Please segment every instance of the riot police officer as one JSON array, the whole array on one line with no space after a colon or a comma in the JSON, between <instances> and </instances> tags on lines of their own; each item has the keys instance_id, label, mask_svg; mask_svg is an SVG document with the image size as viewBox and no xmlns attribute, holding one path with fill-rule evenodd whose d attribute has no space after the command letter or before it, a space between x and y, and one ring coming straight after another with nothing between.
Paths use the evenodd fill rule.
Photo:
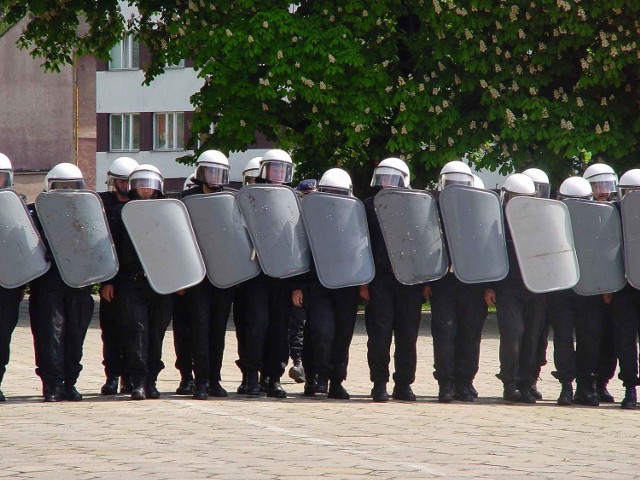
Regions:
<instances>
[{"instance_id":1,"label":"riot police officer","mask_svg":"<svg viewBox=\"0 0 640 480\"><path fill-rule=\"evenodd\" d=\"M604 316L602 299L599 295L589 296L581 296L570 289L547 293L547 316L550 320L554 333L554 359L556 370L551 374L561 382L561 392L557 401L558 405L569 405L573 403L590 406L599 406L595 383L601 336L602 324ZM558 191L558 200L574 198L590 200L593 195L590 183L582 177L570 177L563 181ZM574 396L572 381L577 380L577 388Z\"/></svg>"},{"instance_id":2,"label":"riot police officer","mask_svg":"<svg viewBox=\"0 0 640 480\"><path fill-rule=\"evenodd\" d=\"M1 386L6 369L10 356L10 343L12 334L17 324L19 316L19 306L24 296L25 286L21 286L16 288L8 288L0 287L0 386ZM9 158L0 152L0 190L10 189L13 184L13 172L12 165ZM7 399L0 388L0 403Z\"/></svg>"},{"instance_id":3,"label":"riot police officer","mask_svg":"<svg viewBox=\"0 0 640 480\"><path fill-rule=\"evenodd\" d=\"M240 285L245 301L242 308L242 347L239 351L240 356L239 363L245 380L238 389L250 396L261 395L257 372L261 372L268 379L267 396L274 398L286 398L287 394L279 382L289 359L288 348L287 323L290 307L289 284L285 281L262 273ZM291 183L293 171L293 163L288 153L279 149L267 150L262 157L256 183L268 183L286 185Z\"/></svg>"},{"instance_id":4,"label":"riot police officer","mask_svg":"<svg viewBox=\"0 0 640 480\"><path fill-rule=\"evenodd\" d=\"M371 394L374 402L386 402L389 398L387 387L389 379L390 348L393 337L395 337L395 347L394 356L395 370L393 377L395 385L391 396L396 400L415 401L416 397L411 388L414 381L417 362L417 340L421 317L421 309L424 298L422 285L402 285L394 276L389 256L374 205L374 196L364 200L375 266L375 276L372 282L367 285L361 285L359 290L362 298L368 302L365 321L368 336L367 349L367 356L370 372L370 378L373 383ZM371 186L377 191L386 188L409 188L409 169L405 162L397 158L388 158L381 161L373 172Z\"/></svg>"},{"instance_id":5,"label":"riot police officer","mask_svg":"<svg viewBox=\"0 0 640 480\"><path fill-rule=\"evenodd\" d=\"M439 385L438 401L442 403L448 403L454 399L470 402L476 399L477 393L473 385L473 380L478 371L482 330L487 316L488 309L483 299L483 286L479 284L464 284L450 270L443 278L430 283L430 297L432 317L431 324L434 354L434 376ZM469 167L462 161L453 161L446 164L440 171L438 192L453 184L472 186L477 183L473 176Z\"/></svg>"},{"instance_id":6,"label":"riot police officer","mask_svg":"<svg viewBox=\"0 0 640 480\"><path fill-rule=\"evenodd\" d=\"M44 402L57 402L62 400L79 401L83 398L75 386L82 368L83 343L93 314L93 300L90 287L72 288L63 281L53 257L48 254L52 266L45 274L30 283L29 312L34 342L37 375L42 379ZM82 189L85 185L82 173L77 166L69 163L60 163L52 168L45 178L45 192L60 189ZM29 208L37 227L46 241L34 203Z\"/></svg>"},{"instance_id":7,"label":"riot police officer","mask_svg":"<svg viewBox=\"0 0 640 480\"><path fill-rule=\"evenodd\" d=\"M499 355L500 359L500 372L497 376L504 384L503 397L507 402L537 403L531 392L531 388L537 368L536 351L545 320L544 297L529 291L524 285L512 240L507 230L507 250L509 261L508 276L485 290L484 297L488 306L495 303L500 337ZM501 190L503 207L515 196L534 196L537 191L533 182L527 175L515 173L506 179Z\"/></svg>"},{"instance_id":8,"label":"riot police officer","mask_svg":"<svg viewBox=\"0 0 640 480\"><path fill-rule=\"evenodd\" d=\"M118 383L121 376L121 393L131 393L131 384L124 375L124 341L122 325L116 299L108 301L101 297L99 307L99 321L103 346L103 364L107 380L101 388L101 395L115 395L118 391ZM128 191L128 178L131 172L138 166L138 162L132 158L124 156L114 159L107 173L107 191L98 193L102 201L111 232L121 230L120 224L121 220L120 212L123 205L129 200Z\"/></svg>"},{"instance_id":9,"label":"riot police officer","mask_svg":"<svg viewBox=\"0 0 640 480\"><path fill-rule=\"evenodd\" d=\"M221 378L220 373L222 365L226 330L235 288L217 288L206 278L196 286L187 289L184 295L186 307L195 382L192 398L205 401L209 395L215 397L227 397L227 392L220 384ZM210 194L222 191L229 182L230 169L228 159L222 152L215 150L207 150L198 157L193 182L197 185L183 192L183 197L199 194Z\"/></svg>"},{"instance_id":10,"label":"riot police officer","mask_svg":"<svg viewBox=\"0 0 640 480\"><path fill-rule=\"evenodd\" d=\"M318 389L318 383L329 381L327 393L330 399L350 399L349 394L342 384L346 378L350 346L355 328L358 302L358 287L348 287L331 289L324 287L320 282L314 269L313 270L303 276L302 284L296 285L292 293L292 302L295 307L301 308L305 307L308 314L304 343L312 342L310 363L312 367L307 370L307 380L304 392L306 396L312 396L316 393L325 393ZM318 192L352 196L352 183L349 174L340 168L332 168L325 172L318 183ZM319 380L317 384L315 378L316 374Z\"/></svg>"},{"instance_id":11,"label":"riot police officer","mask_svg":"<svg viewBox=\"0 0 640 480\"><path fill-rule=\"evenodd\" d=\"M158 294L151 287L130 237L124 229L114 235L114 240L118 254L120 269L115 279L104 284L102 291L103 298L108 301L118 298L125 334L125 356L126 360L125 371L132 383L131 400L155 399L161 397L156 385L159 372L165 367L162 361L162 344L166 330L171 320L171 296ZM142 200L164 198L163 178L159 170L154 165L142 164L133 170L129 177L129 195L132 200Z\"/></svg>"}]
</instances>

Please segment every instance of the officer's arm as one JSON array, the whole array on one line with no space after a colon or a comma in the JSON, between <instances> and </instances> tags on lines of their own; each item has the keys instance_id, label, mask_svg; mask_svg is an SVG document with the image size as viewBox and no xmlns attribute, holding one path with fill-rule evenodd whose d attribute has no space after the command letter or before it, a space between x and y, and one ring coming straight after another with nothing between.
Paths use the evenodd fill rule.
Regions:
<instances>
[{"instance_id":1,"label":"officer's arm","mask_svg":"<svg viewBox=\"0 0 640 480\"><path fill-rule=\"evenodd\" d=\"M100 290L100 294L101 298L108 302L112 301L115 295L114 286L111 284L103 284Z\"/></svg>"},{"instance_id":2,"label":"officer's arm","mask_svg":"<svg viewBox=\"0 0 640 480\"><path fill-rule=\"evenodd\" d=\"M496 298L496 294L494 289L489 288L484 291L484 299L487 305L489 306L495 304Z\"/></svg>"},{"instance_id":3,"label":"officer's arm","mask_svg":"<svg viewBox=\"0 0 640 480\"><path fill-rule=\"evenodd\" d=\"M303 297L303 290L301 289L294 289L291 296L292 304L296 307L302 307L304 298Z\"/></svg>"},{"instance_id":4,"label":"officer's arm","mask_svg":"<svg viewBox=\"0 0 640 480\"><path fill-rule=\"evenodd\" d=\"M365 301L369 301L370 299L369 295L368 284L363 284L365 285L360 285L359 290L360 297L364 299Z\"/></svg>"}]
</instances>

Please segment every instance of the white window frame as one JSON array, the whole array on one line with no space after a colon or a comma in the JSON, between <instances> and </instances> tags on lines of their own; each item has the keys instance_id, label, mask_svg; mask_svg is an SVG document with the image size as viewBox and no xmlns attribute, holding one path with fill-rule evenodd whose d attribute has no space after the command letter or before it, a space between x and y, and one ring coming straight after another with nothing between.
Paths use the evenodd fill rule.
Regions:
<instances>
[{"instance_id":1,"label":"white window frame","mask_svg":"<svg viewBox=\"0 0 640 480\"><path fill-rule=\"evenodd\" d=\"M123 36L125 37L115 46L111 49L110 53L109 70L139 70L140 61L139 44L131 34ZM114 61L114 53L118 53L119 57L119 63Z\"/></svg>"},{"instance_id":2,"label":"white window frame","mask_svg":"<svg viewBox=\"0 0 640 480\"><path fill-rule=\"evenodd\" d=\"M153 149L160 151L173 151L184 150L185 143L184 134L184 112L159 112L154 114L153 129ZM167 138L163 140L159 136L159 123L164 121L164 131L167 132ZM182 126L181 130L178 128L179 122ZM180 116L182 117L182 121L178 122Z\"/></svg>"},{"instance_id":3,"label":"white window frame","mask_svg":"<svg viewBox=\"0 0 640 480\"><path fill-rule=\"evenodd\" d=\"M140 150L141 134L141 119L139 113L113 113L109 115L109 145L110 151L119 152L134 152ZM120 129L121 127L120 138L121 138L120 145L114 145L114 132L113 119L120 116L121 120Z\"/></svg>"}]
</instances>

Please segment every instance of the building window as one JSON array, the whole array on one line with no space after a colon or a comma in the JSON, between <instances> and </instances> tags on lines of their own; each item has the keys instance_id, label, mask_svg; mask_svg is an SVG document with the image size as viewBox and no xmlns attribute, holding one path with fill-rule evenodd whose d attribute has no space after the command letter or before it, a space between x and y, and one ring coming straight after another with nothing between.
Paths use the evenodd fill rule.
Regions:
<instances>
[{"instance_id":1,"label":"building window","mask_svg":"<svg viewBox=\"0 0 640 480\"><path fill-rule=\"evenodd\" d=\"M119 43L110 50L110 56L109 69L130 69L137 70L139 67L139 44L132 35L126 35Z\"/></svg>"},{"instance_id":2,"label":"building window","mask_svg":"<svg viewBox=\"0 0 640 480\"><path fill-rule=\"evenodd\" d=\"M170 113L158 113L154 114L154 150L180 150L184 149L184 112L172 112Z\"/></svg>"},{"instance_id":3,"label":"building window","mask_svg":"<svg viewBox=\"0 0 640 480\"><path fill-rule=\"evenodd\" d=\"M140 149L140 114L110 114L110 151L136 151Z\"/></svg>"}]
</instances>

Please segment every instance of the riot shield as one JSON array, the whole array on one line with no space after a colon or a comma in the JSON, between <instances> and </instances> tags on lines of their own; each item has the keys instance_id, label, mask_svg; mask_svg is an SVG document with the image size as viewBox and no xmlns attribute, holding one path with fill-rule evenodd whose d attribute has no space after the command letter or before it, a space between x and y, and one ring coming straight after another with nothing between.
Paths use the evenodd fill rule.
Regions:
<instances>
[{"instance_id":1,"label":"riot shield","mask_svg":"<svg viewBox=\"0 0 640 480\"><path fill-rule=\"evenodd\" d=\"M196 285L204 279L205 267L185 205L178 199L155 199L151 200L133 200L126 203L122 210L122 219L132 241L151 287L159 294L169 294Z\"/></svg>"},{"instance_id":2,"label":"riot shield","mask_svg":"<svg viewBox=\"0 0 640 480\"><path fill-rule=\"evenodd\" d=\"M2 245L0 249L0 285L4 288L15 288L25 284L47 272L51 264L45 259L46 248L30 216L25 204L17 193L11 190L2 190L0 194L0 238Z\"/></svg>"},{"instance_id":3,"label":"riot shield","mask_svg":"<svg viewBox=\"0 0 640 480\"><path fill-rule=\"evenodd\" d=\"M625 271L626 277L629 283L635 288L640 289L640 191L632 191L625 194L621 203L621 212L623 231L623 240Z\"/></svg>"},{"instance_id":4,"label":"riot shield","mask_svg":"<svg viewBox=\"0 0 640 480\"><path fill-rule=\"evenodd\" d=\"M464 186L452 185L447 187L440 193L439 204L442 215L446 237L454 273L459 280L465 283L477 283L497 281L502 279L507 275L509 267L502 210L499 198L493 191Z\"/></svg>"},{"instance_id":5,"label":"riot shield","mask_svg":"<svg viewBox=\"0 0 640 480\"><path fill-rule=\"evenodd\" d=\"M307 233L319 281L327 288L332 289L367 284L374 278L375 271L364 205L360 200L354 197L324 193L310 193L300 201L302 217Z\"/></svg>"},{"instance_id":6,"label":"riot shield","mask_svg":"<svg viewBox=\"0 0 640 480\"><path fill-rule=\"evenodd\" d=\"M298 197L292 188L284 185L261 184L243 186L238 192L236 198L258 256L261 267L265 274L277 278L286 278L304 273L309 270L311 261L311 254L306 232L301 217Z\"/></svg>"},{"instance_id":7,"label":"riot shield","mask_svg":"<svg viewBox=\"0 0 640 480\"><path fill-rule=\"evenodd\" d=\"M261 270L258 261L252 256L253 246L244 227L240 211L236 202L235 194L227 192L209 194L191 195L183 199L188 211L195 234L206 268L207 276L213 285L219 288L227 288L257 276Z\"/></svg>"},{"instance_id":8,"label":"riot shield","mask_svg":"<svg viewBox=\"0 0 640 480\"><path fill-rule=\"evenodd\" d=\"M511 234L524 284L531 292L542 293L573 288L577 284L580 275L568 207L563 203L556 200L527 197L515 197L506 204L505 213Z\"/></svg>"},{"instance_id":9,"label":"riot shield","mask_svg":"<svg viewBox=\"0 0 640 480\"><path fill-rule=\"evenodd\" d=\"M37 213L62 279L68 285L73 288L81 288L113 278L118 270L118 260L102 202L96 193L88 190L54 190L39 194L35 202Z\"/></svg>"},{"instance_id":10,"label":"riot shield","mask_svg":"<svg viewBox=\"0 0 640 480\"><path fill-rule=\"evenodd\" d=\"M425 191L401 189L383 189L374 198L374 205L395 276L400 283L408 285L417 284L436 280L444 276L448 269L448 257L444 243L436 201L431 194Z\"/></svg>"},{"instance_id":11,"label":"riot shield","mask_svg":"<svg viewBox=\"0 0 640 480\"><path fill-rule=\"evenodd\" d=\"M563 201L569 210L573 235L580 274L579 280L574 288L575 292L581 295L594 295L614 292L623 288L626 283L622 250L622 235L620 214L613 204L605 202L599 202L577 199L567 199Z\"/></svg>"}]
</instances>

